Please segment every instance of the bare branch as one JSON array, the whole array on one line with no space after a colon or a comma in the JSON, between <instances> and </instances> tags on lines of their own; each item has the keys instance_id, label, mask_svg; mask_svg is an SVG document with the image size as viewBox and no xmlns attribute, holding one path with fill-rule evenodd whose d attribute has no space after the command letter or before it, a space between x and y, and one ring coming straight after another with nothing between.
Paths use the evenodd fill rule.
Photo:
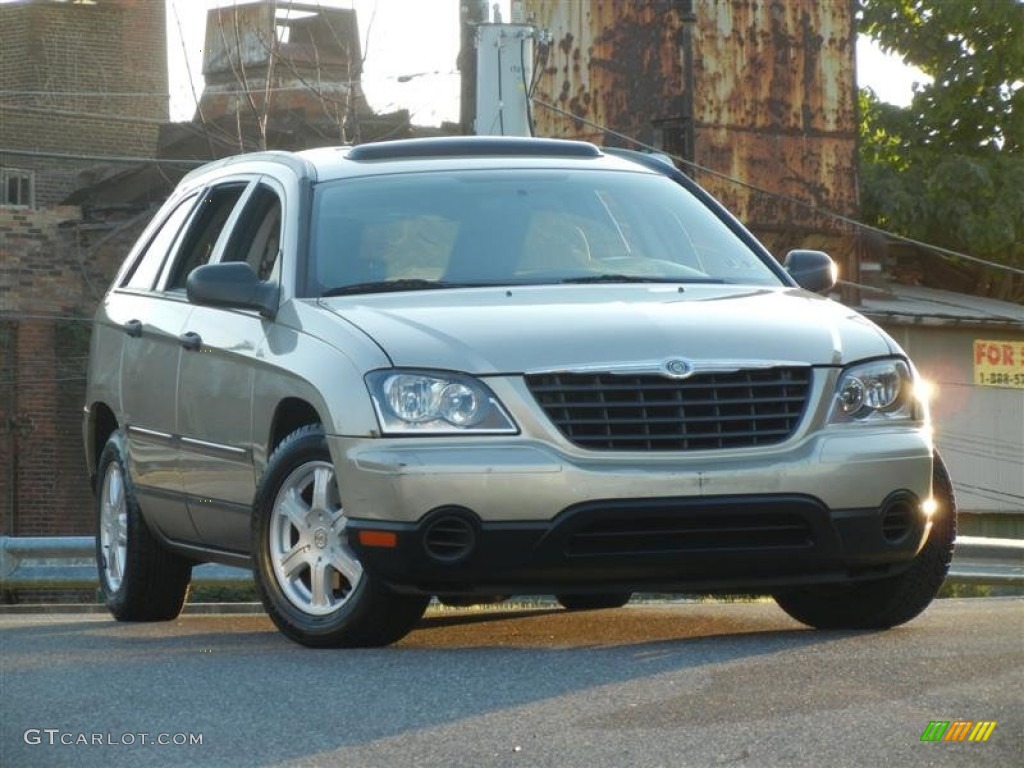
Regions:
<instances>
[{"instance_id":1,"label":"bare branch","mask_svg":"<svg viewBox=\"0 0 1024 768\"><path fill-rule=\"evenodd\" d=\"M181 47L190 88L198 117L208 144L211 159L217 156L214 149L212 137L210 135L202 108L201 101L197 93L189 61L189 56L180 19L178 12L176 3L172 0L171 4L178 30L179 40Z\"/></svg>"}]
</instances>

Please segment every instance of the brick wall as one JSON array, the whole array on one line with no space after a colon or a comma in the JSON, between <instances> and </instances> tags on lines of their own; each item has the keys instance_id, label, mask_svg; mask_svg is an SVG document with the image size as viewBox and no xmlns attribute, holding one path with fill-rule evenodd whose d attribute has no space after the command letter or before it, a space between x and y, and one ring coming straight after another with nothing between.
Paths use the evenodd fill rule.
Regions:
<instances>
[{"instance_id":1,"label":"brick wall","mask_svg":"<svg viewBox=\"0 0 1024 768\"><path fill-rule=\"evenodd\" d=\"M0 206L0 533L15 535L86 535L94 531L91 493L83 456L81 425L91 315L128 249L147 222L151 211L119 221L83 223L80 209L68 206L39 210Z\"/></svg>"},{"instance_id":2,"label":"brick wall","mask_svg":"<svg viewBox=\"0 0 1024 768\"><path fill-rule=\"evenodd\" d=\"M0 82L5 90L21 92L0 96L0 148L69 154L140 156L155 156L159 124L169 116L164 3L159 0L102 0L95 4L47 3L0 4ZM78 175L96 162L47 159L0 153L0 166L36 171L36 205L43 206L58 204L78 185Z\"/></svg>"}]
</instances>

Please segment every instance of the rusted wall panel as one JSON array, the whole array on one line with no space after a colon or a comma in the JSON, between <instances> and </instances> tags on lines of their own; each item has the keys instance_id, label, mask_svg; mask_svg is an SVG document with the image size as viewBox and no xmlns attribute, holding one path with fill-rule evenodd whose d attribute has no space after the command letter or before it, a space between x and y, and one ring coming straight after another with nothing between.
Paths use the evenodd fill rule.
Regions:
<instances>
[{"instance_id":1,"label":"rusted wall panel","mask_svg":"<svg viewBox=\"0 0 1024 768\"><path fill-rule=\"evenodd\" d=\"M695 3L698 21L694 32L697 118L702 125L729 125L809 136L824 132L852 135L855 131L854 98L854 35L851 3L843 0L816 3L809 0L721 0Z\"/></svg>"},{"instance_id":2,"label":"rusted wall panel","mask_svg":"<svg viewBox=\"0 0 1024 768\"><path fill-rule=\"evenodd\" d=\"M857 211L854 0L693 0L694 23L692 27L694 160L701 165L769 191L849 215ZM525 0L525 11L539 27L551 30L554 42L534 96L586 120L649 143L658 141L652 120L684 119L685 76L683 47L684 2L677 0ZM803 232L845 233L848 228L804 208L700 172L697 179L724 200L767 241L790 248ZM624 144L601 130L535 105L536 133Z\"/></svg>"},{"instance_id":3,"label":"rusted wall panel","mask_svg":"<svg viewBox=\"0 0 1024 768\"><path fill-rule=\"evenodd\" d=\"M682 80L678 46L675 39L680 25L673 3L668 0L637 0L633 2L618 0L526 0L524 7L528 19L532 16L539 27L551 30L553 44L535 93L537 98L590 121L648 141L654 138L650 120L680 114L682 107ZM604 142L602 132L543 108L534 110L538 134L550 136L565 135Z\"/></svg>"}]
</instances>

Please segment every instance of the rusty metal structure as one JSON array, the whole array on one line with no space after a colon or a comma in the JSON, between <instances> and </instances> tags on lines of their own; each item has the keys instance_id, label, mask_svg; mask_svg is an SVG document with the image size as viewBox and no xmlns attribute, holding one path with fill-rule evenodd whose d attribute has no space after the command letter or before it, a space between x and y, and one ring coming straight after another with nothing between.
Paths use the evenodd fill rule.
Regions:
<instances>
[{"instance_id":1,"label":"rusty metal structure","mask_svg":"<svg viewBox=\"0 0 1024 768\"><path fill-rule=\"evenodd\" d=\"M854 0L564 0L523 0L526 18L553 37L545 59L542 52L533 111L537 135L582 138L611 145L630 146L618 133L658 147L721 174L779 195L763 194L721 176L695 171L696 178L742 217L777 255L792 247L825 247L852 265L853 241L848 227L813 212L816 206L852 216L857 211L855 40Z\"/></svg>"}]
</instances>

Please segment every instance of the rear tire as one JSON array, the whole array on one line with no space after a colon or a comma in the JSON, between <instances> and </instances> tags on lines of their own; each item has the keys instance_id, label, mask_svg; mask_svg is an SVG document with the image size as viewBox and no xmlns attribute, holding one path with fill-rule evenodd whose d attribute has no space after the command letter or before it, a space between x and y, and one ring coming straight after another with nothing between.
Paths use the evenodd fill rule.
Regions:
<instances>
[{"instance_id":1,"label":"rear tire","mask_svg":"<svg viewBox=\"0 0 1024 768\"><path fill-rule=\"evenodd\" d=\"M164 621L176 618L181 612L190 584L192 562L163 548L148 528L139 508L135 492L126 468L124 441L120 433L115 431L109 438L101 454L98 466L96 558L100 588L107 606L115 618L122 621Z\"/></svg>"},{"instance_id":2,"label":"rear tire","mask_svg":"<svg viewBox=\"0 0 1024 768\"><path fill-rule=\"evenodd\" d=\"M926 542L909 569L895 577L841 587L814 587L788 590L774 595L779 606L794 619L817 629L885 629L910 621L924 611L938 593L950 566L956 534L956 502L951 479L941 458L936 454L933 465L933 497L938 505L932 516L932 528Z\"/></svg>"},{"instance_id":3,"label":"rear tire","mask_svg":"<svg viewBox=\"0 0 1024 768\"><path fill-rule=\"evenodd\" d=\"M267 613L284 635L308 647L366 647L387 645L404 637L422 617L430 597L396 594L364 569L347 542L347 519L342 506L334 468L322 430L317 424L300 428L284 439L273 452L257 492L252 528L255 584Z\"/></svg>"},{"instance_id":4,"label":"rear tire","mask_svg":"<svg viewBox=\"0 0 1024 768\"><path fill-rule=\"evenodd\" d=\"M564 594L556 595L556 599L566 610L573 611L598 610L620 608L627 604L633 594L628 592L615 593L581 594Z\"/></svg>"}]
</instances>

